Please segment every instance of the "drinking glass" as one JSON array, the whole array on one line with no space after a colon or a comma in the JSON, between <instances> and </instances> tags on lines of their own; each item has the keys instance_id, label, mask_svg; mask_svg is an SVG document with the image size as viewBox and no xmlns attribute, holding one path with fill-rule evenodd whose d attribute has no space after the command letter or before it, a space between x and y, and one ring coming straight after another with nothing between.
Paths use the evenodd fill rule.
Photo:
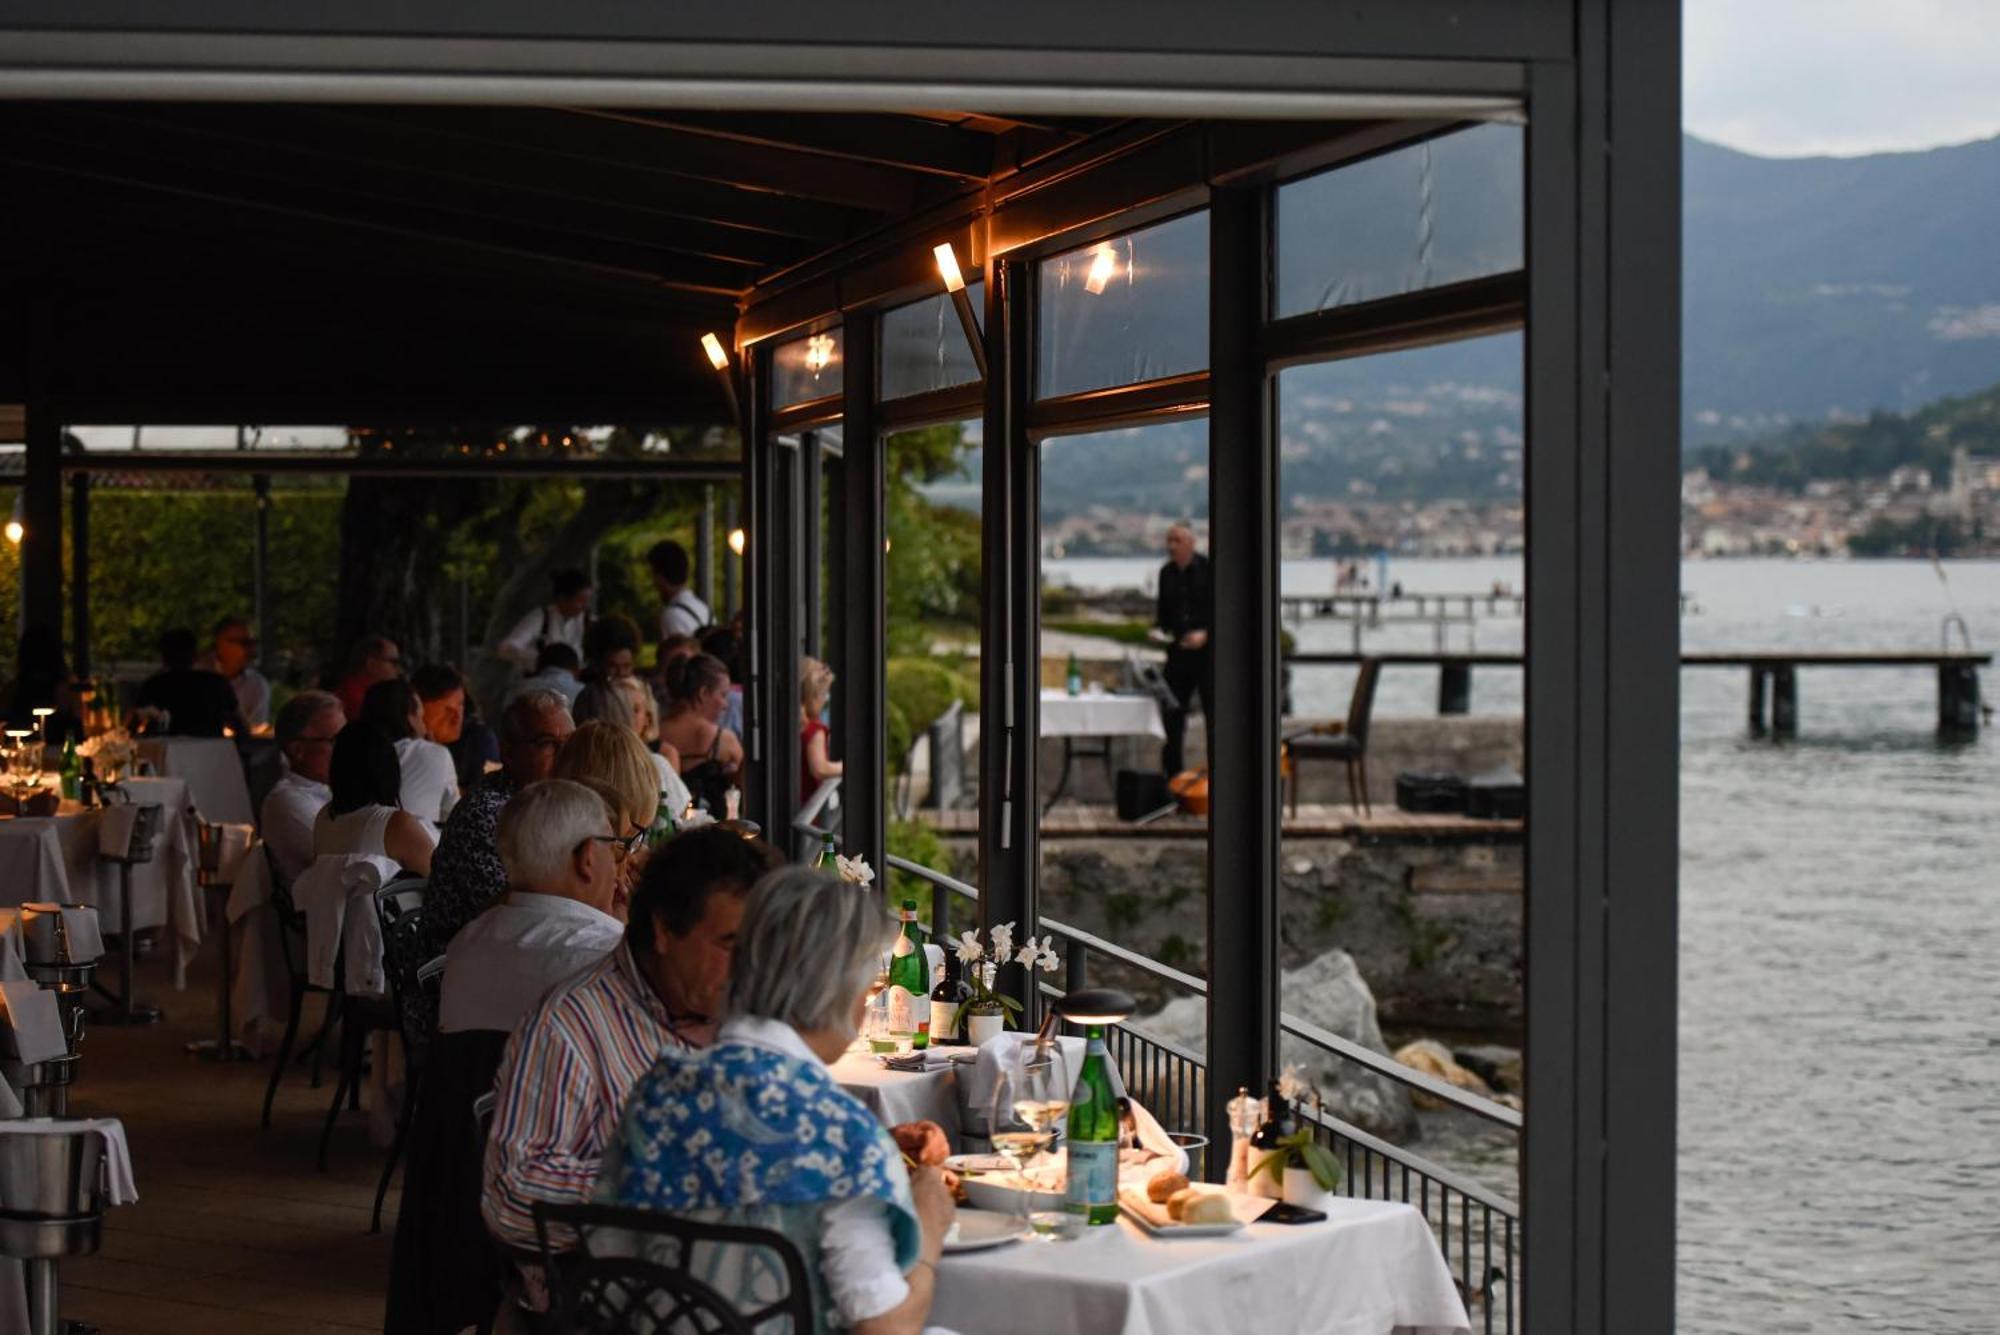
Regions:
<instances>
[{"instance_id":1,"label":"drinking glass","mask_svg":"<svg viewBox=\"0 0 2000 1335\"><path fill-rule=\"evenodd\" d=\"M9 744L7 759L11 780L18 793L24 796L39 785L42 758L39 746L33 740L34 734L31 730L9 730L6 734Z\"/></svg>"},{"instance_id":2,"label":"drinking glass","mask_svg":"<svg viewBox=\"0 0 2000 1335\"><path fill-rule=\"evenodd\" d=\"M994 1150L1014 1164L1020 1188L1015 1198L1014 1217L1040 1237L1060 1232L1069 1219L1062 1211L1030 1210L1031 1192L1047 1189L1047 1174L1039 1169L1067 1118L1071 1089L1061 1047L1024 1042L1012 1048L999 1062L989 1110L990 1135Z\"/></svg>"}]
</instances>

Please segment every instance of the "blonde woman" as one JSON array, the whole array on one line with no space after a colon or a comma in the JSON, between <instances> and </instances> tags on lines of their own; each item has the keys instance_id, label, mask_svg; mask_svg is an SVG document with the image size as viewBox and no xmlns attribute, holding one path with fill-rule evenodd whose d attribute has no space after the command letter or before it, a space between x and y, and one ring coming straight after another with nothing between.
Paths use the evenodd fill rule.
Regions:
<instances>
[{"instance_id":1,"label":"blonde woman","mask_svg":"<svg viewBox=\"0 0 2000 1335\"><path fill-rule=\"evenodd\" d=\"M615 725L632 732L644 743L657 774L660 793L667 799L670 810L678 815L690 801L688 786L679 777L680 757L671 745L663 744L655 750L637 724L638 720L632 708L632 698L621 686L630 682L625 683L610 681L593 682L582 689L574 703L573 716L578 724L595 720Z\"/></svg>"},{"instance_id":2,"label":"blonde woman","mask_svg":"<svg viewBox=\"0 0 2000 1335\"><path fill-rule=\"evenodd\" d=\"M686 805L684 795L676 806L674 794L663 794L652 758L631 730L601 719L583 722L558 754L552 776L586 783L603 797L611 811L614 833L629 842L630 852L624 857L620 880L622 891L632 886L645 861L641 838L654 821L663 795L676 813Z\"/></svg>"},{"instance_id":3,"label":"blonde woman","mask_svg":"<svg viewBox=\"0 0 2000 1335\"><path fill-rule=\"evenodd\" d=\"M827 725L821 719L829 701L835 673L823 662L809 656L801 659L801 722L800 745L801 762L799 795L802 803L809 800L824 780L842 775L843 764L829 757L830 734Z\"/></svg>"}]
</instances>

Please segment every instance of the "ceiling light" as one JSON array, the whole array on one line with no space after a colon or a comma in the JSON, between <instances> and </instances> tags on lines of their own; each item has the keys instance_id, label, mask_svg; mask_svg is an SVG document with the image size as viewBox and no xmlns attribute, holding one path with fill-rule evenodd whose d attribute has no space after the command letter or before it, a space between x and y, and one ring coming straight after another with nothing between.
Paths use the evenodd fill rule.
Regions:
<instances>
[{"instance_id":1,"label":"ceiling light","mask_svg":"<svg viewBox=\"0 0 2000 1335\"><path fill-rule=\"evenodd\" d=\"M724 371L729 365L729 355L717 335L711 332L701 335L701 344L713 368L718 371Z\"/></svg>"},{"instance_id":2,"label":"ceiling light","mask_svg":"<svg viewBox=\"0 0 2000 1335\"><path fill-rule=\"evenodd\" d=\"M1085 290L1094 295L1101 294L1114 278L1118 276L1119 264L1116 252L1111 243L1105 241L1093 248L1091 261L1084 280Z\"/></svg>"}]
</instances>

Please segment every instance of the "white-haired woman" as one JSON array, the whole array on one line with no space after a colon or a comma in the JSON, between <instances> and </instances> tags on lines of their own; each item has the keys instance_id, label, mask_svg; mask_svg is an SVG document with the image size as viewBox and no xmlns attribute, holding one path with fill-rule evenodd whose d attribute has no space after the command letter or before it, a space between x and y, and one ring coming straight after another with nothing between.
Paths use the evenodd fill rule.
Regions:
<instances>
[{"instance_id":1,"label":"white-haired woman","mask_svg":"<svg viewBox=\"0 0 2000 1335\"><path fill-rule=\"evenodd\" d=\"M856 1036L869 985L896 927L876 896L806 867L787 867L769 874L753 889L739 930L723 1025L712 1048L664 1055L633 1091L597 1186L598 1201L777 1230L799 1247L814 1288L815 1329L870 1335L914 1335L926 1325L941 1246L955 1209L937 1168L906 1169L896 1144L866 1108L836 1084L827 1069ZM747 1306L763 1299L747 1266L734 1296Z\"/></svg>"}]
</instances>

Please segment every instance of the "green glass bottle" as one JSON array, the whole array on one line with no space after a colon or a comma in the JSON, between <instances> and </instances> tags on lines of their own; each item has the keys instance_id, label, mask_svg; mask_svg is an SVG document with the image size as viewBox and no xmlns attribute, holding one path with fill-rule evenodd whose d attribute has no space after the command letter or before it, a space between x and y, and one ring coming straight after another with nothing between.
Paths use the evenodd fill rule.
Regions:
<instances>
[{"instance_id":1,"label":"green glass bottle","mask_svg":"<svg viewBox=\"0 0 2000 1335\"><path fill-rule=\"evenodd\" d=\"M1072 697L1081 695L1083 690L1083 679L1079 661L1075 653L1071 652L1068 656L1065 676L1066 693Z\"/></svg>"},{"instance_id":2,"label":"green glass bottle","mask_svg":"<svg viewBox=\"0 0 2000 1335\"><path fill-rule=\"evenodd\" d=\"M929 989L925 953L914 900L904 900L900 914L902 929L894 945L889 974L888 1000L889 1028L899 1039L915 1035L920 1007L927 1025Z\"/></svg>"},{"instance_id":3,"label":"green glass bottle","mask_svg":"<svg viewBox=\"0 0 2000 1335\"><path fill-rule=\"evenodd\" d=\"M656 848L671 840L678 832L678 813L672 810L666 795L663 791L660 796L655 818L646 833L646 843L649 848Z\"/></svg>"},{"instance_id":4,"label":"green glass bottle","mask_svg":"<svg viewBox=\"0 0 2000 1335\"><path fill-rule=\"evenodd\" d=\"M838 851L834 835L829 831L822 835L821 847L813 866L830 874L837 874L838 869L836 860Z\"/></svg>"},{"instance_id":5,"label":"green glass bottle","mask_svg":"<svg viewBox=\"0 0 2000 1335\"><path fill-rule=\"evenodd\" d=\"M1119 1211L1117 1200L1119 1113L1110 1075L1103 1026L1088 1027L1086 1053L1072 1097L1066 1127L1068 1165L1065 1192L1065 1210L1083 1217L1087 1225L1115 1224Z\"/></svg>"},{"instance_id":6,"label":"green glass bottle","mask_svg":"<svg viewBox=\"0 0 2000 1335\"><path fill-rule=\"evenodd\" d=\"M59 771L61 795L64 800L74 802L80 800L82 765L73 736L66 736L61 750Z\"/></svg>"}]
</instances>

